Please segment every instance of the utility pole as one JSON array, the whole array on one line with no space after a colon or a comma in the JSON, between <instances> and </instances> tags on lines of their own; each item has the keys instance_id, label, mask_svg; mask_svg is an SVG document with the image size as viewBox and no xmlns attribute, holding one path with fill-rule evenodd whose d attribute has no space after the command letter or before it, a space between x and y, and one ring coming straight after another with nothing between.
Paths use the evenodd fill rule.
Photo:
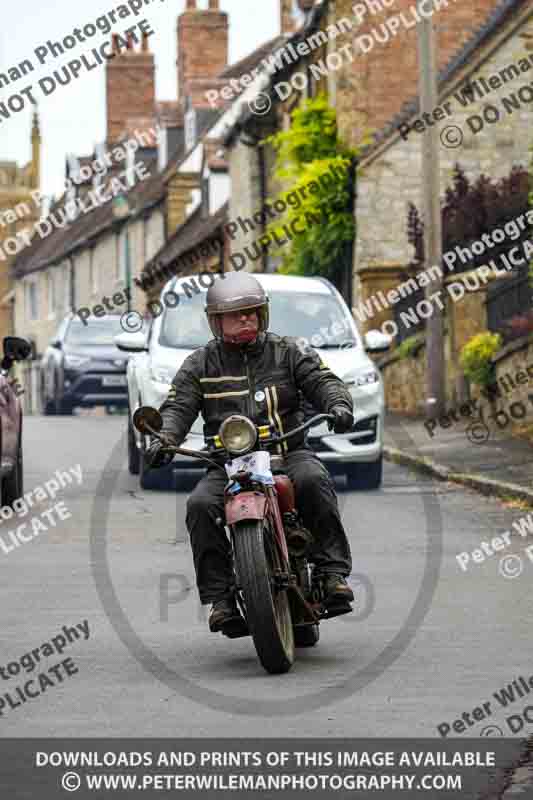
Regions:
<instances>
[{"instance_id":1,"label":"utility pole","mask_svg":"<svg viewBox=\"0 0 533 800\"><path fill-rule=\"evenodd\" d=\"M427 268L435 265L442 269L442 235L440 197L440 142L438 126L434 123L427 125L423 135L422 177L423 183L424 241ZM426 412L428 417L433 419L444 412L445 397L444 324L443 313L435 299L444 303L442 277L433 279L426 289L426 297L432 304L432 315L427 319L426 336L427 368L427 389ZM417 22L419 74L419 87L421 114L431 114L438 104L436 45L432 17L419 13L420 22ZM417 0L417 8L420 10L424 0ZM430 297L440 292L432 303Z\"/></svg>"}]
</instances>

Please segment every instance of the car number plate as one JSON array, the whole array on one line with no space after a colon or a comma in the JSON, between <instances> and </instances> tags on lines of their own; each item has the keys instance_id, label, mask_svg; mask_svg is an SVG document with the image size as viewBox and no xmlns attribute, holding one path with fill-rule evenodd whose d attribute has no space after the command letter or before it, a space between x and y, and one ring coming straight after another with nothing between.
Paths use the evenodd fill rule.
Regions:
<instances>
[{"instance_id":1,"label":"car number plate","mask_svg":"<svg viewBox=\"0 0 533 800\"><path fill-rule=\"evenodd\" d=\"M109 376L102 376L102 386L126 386L127 380L125 375L113 375Z\"/></svg>"},{"instance_id":2,"label":"car number plate","mask_svg":"<svg viewBox=\"0 0 533 800\"><path fill-rule=\"evenodd\" d=\"M226 466L226 470L230 478L240 471L245 470L252 473L253 477L260 482L273 485L274 481L270 466L270 453L263 451L259 451L235 458Z\"/></svg>"}]
</instances>

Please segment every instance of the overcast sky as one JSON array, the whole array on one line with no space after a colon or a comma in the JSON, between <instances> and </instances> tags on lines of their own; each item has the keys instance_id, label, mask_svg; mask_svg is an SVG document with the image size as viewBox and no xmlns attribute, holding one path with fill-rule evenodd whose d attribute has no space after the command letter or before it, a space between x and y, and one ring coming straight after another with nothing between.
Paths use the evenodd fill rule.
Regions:
<instances>
[{"instance_id":1,"label":"overcast sky","mask_svg":"<svg viewBox=\"0 0 533 800\"><path fill-rule=\"evenodd\" d=\"M94 0L90 3L73 2L69 0L18 0L3 7L3 21L0 31L0 72L4 73L28 57L37 69L13 85L0 89L0 102L5 102L12 93L30 84L36 85L39 79L100 44L107 38L101 33L41 67L34 53L34 49L50 40L61 40L77 27L82 27L119 6L122 0ZM105 65L90 72L82 71L78 79L67 86L60 86L46 99L37 88L42 136L42 183L45 193L58 192L62 187L65 157L68 152L86 154L91 153L95 143L105 138ZM143 18L149 20L155 33L148 41L156 57L156 95L158 100L175 100L177 90L176 63L176 19L185 7L185 0L154 0L153 6L148 5L138 17L128 17L113 29L121 32ZM279 32L279 0L221 0L221 8L230 14L230 63L238 60ZM14 160L25 164L30 158L31 110L25 109L6 120L0 118L0 160ZM207 8L207 0L198 0L198 6Z\"/></svg>"}]
</instances>

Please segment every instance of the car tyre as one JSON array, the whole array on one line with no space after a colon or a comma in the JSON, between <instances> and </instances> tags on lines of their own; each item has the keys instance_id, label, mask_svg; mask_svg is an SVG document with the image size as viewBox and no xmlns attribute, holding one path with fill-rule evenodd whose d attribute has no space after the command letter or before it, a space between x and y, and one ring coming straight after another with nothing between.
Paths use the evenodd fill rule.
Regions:
<instances>
[{"instance_id":1,"label":"car tyre","mask_svg":"<svg viewBox=\"0 0 533 800\"><path fill-rule=\"evenodd\" d=\"M128 468L131 475L139 475L140 471L141 461L139 449L136 442L134 432L131 413L131 410L128 406Z\"/></svg>"},{"instance_id":2,"label":"car tyre","mask_svg":"<svg viewBox=\"0 0 533 800\"><path fill-rule=\"evenodd\" d=\"M349 465L346 473L348 488L352 490L376 490L380 488L382 484L383 470L383 457L382 454L376 462L365 462Z\"/></svg>"},{"instance_id":3,"label":"car tyre","mask_svg":"<svg viewBox=\"0 0 533 800\"><path fill-rule=\"evenodd\" d=\"M56 415L69 415L67 416L73 415L73 406L72 402L68 400L57 398L56 401Z\"/></svg>"},{"instance_id":4,"label":"car tyre","mask_svg":"<svg viewBox=\"0 0 533 800\"><path fill-rule=\"evenodd\" d=\"M42 411L44 415L56 415L56 405L55 400L48 400L46 393L44 375L41 381L41 403Z\"/></svg>"},{"instance_id":5,"label":"car tyre","mask_svg":"<svg viewBox=\"0 0 533 800\"><path fill-rule=\"evenodd\" d=\"M21 436L20 434L15 465L11 473L4 478L2 482L2 504L10 506L23 495L23 457Z\"/></svg>"}]
</instances>

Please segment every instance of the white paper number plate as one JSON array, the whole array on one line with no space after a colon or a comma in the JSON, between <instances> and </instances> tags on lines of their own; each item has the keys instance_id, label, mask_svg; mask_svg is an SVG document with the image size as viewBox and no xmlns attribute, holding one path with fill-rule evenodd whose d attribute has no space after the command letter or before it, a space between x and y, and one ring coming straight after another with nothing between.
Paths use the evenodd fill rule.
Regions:
<instances>
[{"instance_id":1,"label":"white paper number plate","mask_svg":"<svg viewBox=\"0 0 533 800\"><path fill-rule=\"evenodd\" d=\"M231 479L238 471L244 470L251 472L254 478L258 481L269 484L274 484L273 476L270 467L270 453L266 451L258 451L234 459L225 467L228 475Z\"/></svg>"}]
</instances>

